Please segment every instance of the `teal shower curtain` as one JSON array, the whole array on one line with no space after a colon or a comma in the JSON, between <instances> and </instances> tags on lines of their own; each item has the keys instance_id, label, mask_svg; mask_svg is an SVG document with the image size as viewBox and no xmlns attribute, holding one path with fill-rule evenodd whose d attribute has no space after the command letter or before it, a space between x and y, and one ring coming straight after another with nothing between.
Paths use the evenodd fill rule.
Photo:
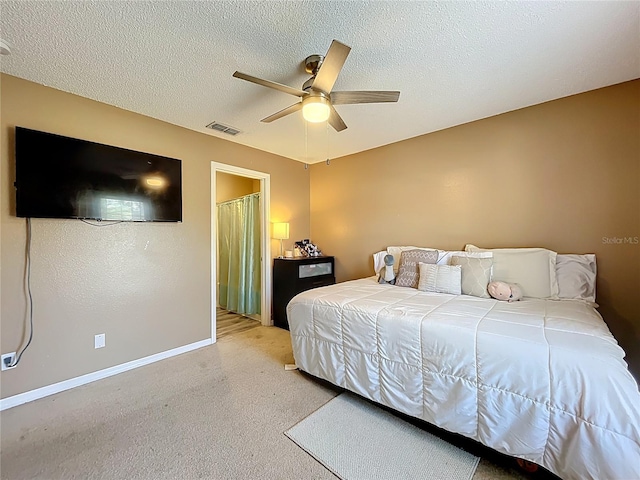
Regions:
<instances>
[{"instance_id":1,"label":"teal shower curtain","mask_svg":"<svg viewBox=\"0 0 640 480\"><path fill-rule=\"evenodd\" d=\"M218 272L219 290L219 304L222 308L241 314L260 314L261 300L260 222L260 193L254 193L240 198L217 204L218 230L218 246L219 268Z\"/></svg>"}]
</instances>

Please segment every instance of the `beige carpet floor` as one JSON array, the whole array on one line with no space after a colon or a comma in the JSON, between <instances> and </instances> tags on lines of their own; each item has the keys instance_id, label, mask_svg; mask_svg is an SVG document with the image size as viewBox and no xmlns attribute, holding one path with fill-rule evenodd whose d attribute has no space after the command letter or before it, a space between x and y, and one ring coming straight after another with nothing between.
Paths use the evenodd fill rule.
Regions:
<instances>
[{"instance_id":1,"label":"beige carpet floor","mask_svg":"<svg viewBox=\"0 0 640 480\"><path fill-rule=\"evenodd\" d=\"M276 327L259 327L222 338L214 345L165 360L4 411L0 413L1 444L0 477L5 480L40 479L334 479L333 475L282 433L338 394L339 390L297 371L285 371L283 365L293 362L288 332ZM512 468L512 462L483 457L473 480L530 478Z\"/></svg>"}]
</instances>

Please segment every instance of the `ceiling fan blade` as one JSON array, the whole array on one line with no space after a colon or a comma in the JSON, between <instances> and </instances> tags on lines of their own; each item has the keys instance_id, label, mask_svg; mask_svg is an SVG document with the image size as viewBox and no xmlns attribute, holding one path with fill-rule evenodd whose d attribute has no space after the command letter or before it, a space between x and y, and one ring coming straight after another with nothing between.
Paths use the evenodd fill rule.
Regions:
<instances>
[{"instance_id":1,"label":"ceiling fan blade","mask_svg":"<svg viewBox=\"0 0 640 480\"><path fill-rule=\"evenodd\" d=\"M268 123L274 121L299 110L302 108L302 102L298 102L280 111L265 118L261 120L261 122Z\"/></svg>"},{"instance_id":2,"label":"ceiling fan blade","mask_svg":"<svg viewBox=\"0 0 640 480\"><path fill-rule=\"evenodd\" d=\"M330 115L328 121L331 126L338 132L345 130L347 127L343 120L333 106L331 104L330 109Z\"/></svg>"},{"instance_id":3,"label":"ceiling fan blade","mask_svg":"<svg viewBox=\"0 0 640 480\"><path fill-rule=\"evenodd\" d=\"M331 45L317 74L311 86L313 88L329 94L333 87L351 49L349 46L343 44L337 40L333 40Z\"/></svg>"},{"instance_id":4,"label":"ceiling fan blade","mask_svg":"<svg viewBox=\"0 0 640 480\"><path fill-rule=\"evenodd\" d=\"M400 93L399 91L338 91L330 94L332 104L336 105L347 104L377 103L394 102L398 101Z\"/></svg>"},{"instance_id":5,"label":"ceiling fan blade","mask_svg":"<svg viewBox=\"0 0 640 480\"><path fill-rule=\"evenodd\" d=\"M297 89L281 84L267 80L262 79L237 71L232 76L241 79L260 85L280 91L289 94L296 96L301 97L308 95L308 93L302 90Z\"/></svg>"}]
</instances>

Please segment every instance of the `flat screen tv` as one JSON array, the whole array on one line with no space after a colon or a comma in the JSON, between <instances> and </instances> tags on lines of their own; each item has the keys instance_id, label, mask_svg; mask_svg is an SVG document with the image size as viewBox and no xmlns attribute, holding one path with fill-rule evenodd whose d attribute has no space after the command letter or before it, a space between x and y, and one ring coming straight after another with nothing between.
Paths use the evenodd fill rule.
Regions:
<instances>
[{"instance_id":1,"label":"flat screen tv","mask_svg":"<svg viewBox=\"0 0 640 480\"><path fill-rule=\"evenodd\" d=\"M16 213L18 217L87 219L117 221L152 222L180 222L182 217L181 160L125 149L28 129L16 126L15 145L16 167Z\"/></svg>"}]
</instances>

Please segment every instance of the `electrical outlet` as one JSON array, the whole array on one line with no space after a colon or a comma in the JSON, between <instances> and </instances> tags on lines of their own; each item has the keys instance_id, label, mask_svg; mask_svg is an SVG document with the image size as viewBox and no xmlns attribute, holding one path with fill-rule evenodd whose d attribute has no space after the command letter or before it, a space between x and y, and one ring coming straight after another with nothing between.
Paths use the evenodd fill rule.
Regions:
<instances>
[{"instance_id":1,"label":"electrical outlet","mask_svg":"<svg viewBox=\"0 0 640 480\"><path fill-rule=\"evenodd\" d=\"M97 334L99 335L95 335L95 343L94 341L95 349L106 347L105 346L105 334Z\"/></svg>"},{"instance_id":2,"label":"electrical outlet","mask_svg":"<svg viewBox=\"0 0 640 480\"><path fill-rule=\"evenodd\" d=\"M17 365L12 366L8 366L13 362L14 362L16 356L16 352L6 354L2 354L0 360L1 365L1 369L2 371L15 368Z\"/></svg>"}]
</instances>

